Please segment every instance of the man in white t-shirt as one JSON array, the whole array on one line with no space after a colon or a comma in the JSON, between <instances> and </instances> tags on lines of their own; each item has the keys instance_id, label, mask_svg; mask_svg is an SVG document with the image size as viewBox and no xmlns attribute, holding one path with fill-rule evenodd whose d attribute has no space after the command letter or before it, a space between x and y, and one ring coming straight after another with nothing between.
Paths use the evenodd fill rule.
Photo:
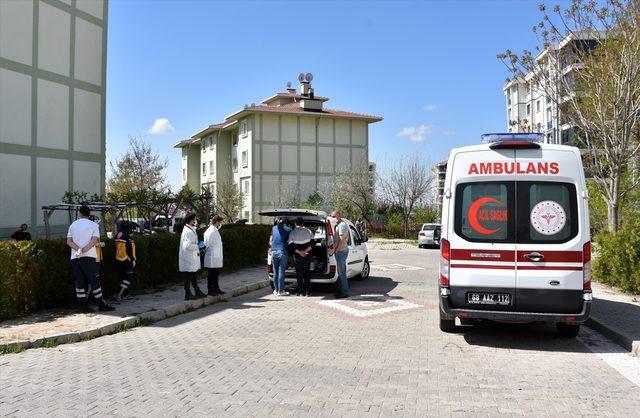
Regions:
<instances>
[{"instance_id":1,"label":"man in white t-shirt","mask_svg":"<svg viewBox=\"0 0 640 418\"><path fill-rule=\"evenodd\" d=\"M85 279L89 284L94 298L98 305L99 311L112 311L116 309L104 303L100 280L99 267L96 260L97 254L95 246L99 241L100 237L98 224L88 219L90 215L90 209L84 205L79 208L79 218L70 225L67 236L67 244L71 249L71 263L74 275L75 287L80 311L86 313L94 311L88 305L88 295L85 289Z\"/></svg>"}]
</instances>

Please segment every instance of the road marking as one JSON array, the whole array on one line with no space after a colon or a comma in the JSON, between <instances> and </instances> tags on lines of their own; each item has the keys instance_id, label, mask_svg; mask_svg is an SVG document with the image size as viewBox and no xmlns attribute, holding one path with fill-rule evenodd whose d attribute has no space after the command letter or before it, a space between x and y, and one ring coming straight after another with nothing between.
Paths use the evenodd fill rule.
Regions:
<instances>
[{"instance_id":1,"label":"road marking","mask_svg":"<svg viewBox=\"0 0 640 418\"><path fill-rule=\"evenodd\" d=\"M391 264L377 265L373 264L370 268L385 271L403 271L420 270L425 269L422 267L413 266L401 264Z\"/></svg>"},{"instance_id":2,"label":"road marking","mask_svg":"<svg viewBox=\"0 0 640 418\"><path fill-rule=\"evenodd\" d=\"M422 306L402 299L393 298L385 295L375 294L371 295L360 295L349 299L337 300L321 300L316 303L328 307L353 316L361 318L418 308Z\"/></svg>"},{"instance_id":3,"label":"road marking","mask_svg":"<svg viewBox=\"0 0 640 418\"><path fill-rule=\"evenodd\" d=\"M583 326L577 339L591 351L619 373L640 388L640 357L633 357L622 347L610 341L601 334L587 327Z\"/></svg>"}]
</instances>

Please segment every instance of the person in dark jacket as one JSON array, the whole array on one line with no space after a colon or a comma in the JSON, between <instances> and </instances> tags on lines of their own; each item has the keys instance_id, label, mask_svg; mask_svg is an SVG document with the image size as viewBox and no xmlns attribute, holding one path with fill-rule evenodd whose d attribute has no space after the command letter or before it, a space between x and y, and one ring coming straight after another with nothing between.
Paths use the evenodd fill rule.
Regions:
<instances>
[{"instance_id":1,"label":"person in dark jacket","mask_svg":"<svg viewBox=\"0 0 640 418\"><path fill-rule=\"evenodd\" d=\"M29 232L27 232L28 226L25 222L20 227L20 229L15 232L11 235L11 239L13 239L17 241L27 241L31 240L31 236Z\"/></svg>"},{"instance_id":2,"label":"person in dark jacket","mask_svg":"<svg viewBox=\"0 0 640 418\"><path fill-rule=\"evenodd\" d=\"M125 291L128 289L132 282L134 277L134 270L137 260L135 243L131 237L134 228L130 222L125 220L120 223L119 233L118 231L115 241L116 251L115 257L117 270L121 280L120 289L118 293L114 296L114 300L121 301Z\"/></svg>"}]
</instances>

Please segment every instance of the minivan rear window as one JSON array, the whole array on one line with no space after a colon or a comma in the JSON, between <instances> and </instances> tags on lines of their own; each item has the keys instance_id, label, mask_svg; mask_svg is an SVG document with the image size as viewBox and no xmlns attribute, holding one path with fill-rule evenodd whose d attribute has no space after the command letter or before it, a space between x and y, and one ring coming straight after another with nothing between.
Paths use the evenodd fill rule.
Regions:
<instances>
[{"instance_id":1,"label":"minivan rear window","mask_svg":"<svg viewBox=\"0 0 640 418\"><path fill-rule=\"evenodd\" d=\"M515 232L514 222L515 218L514 182L474 182L459 184L456 189L455 216L454 230L458 235L471 242L494 242L503 243L514 242Z\"/></svg>"},{"instance_id":2,"label":"minivan rear window","mask_svg":"<svg viewBox=\"0 0 640 418\"><path fill-rule=\"evenodd\" d=\"M549 182L507 182L478 182L457 184L456 191L454 229L457 235L470 242L517 243L562 243L570 240L578 234L577 198L575 185L569 183Z\"/></svg>"},{"instance_id":3,"label":"minivan rear window","mask_svg":"<svg viewBox=\"0 0 640 418\"><path fill-rule=\"evenodd\" d=\"M517 243L560 243L568 241L578 234L577 198L575 185L569 183L549 182L517 182L518 208L518 218Z\"/></svg>"}]
</instances>

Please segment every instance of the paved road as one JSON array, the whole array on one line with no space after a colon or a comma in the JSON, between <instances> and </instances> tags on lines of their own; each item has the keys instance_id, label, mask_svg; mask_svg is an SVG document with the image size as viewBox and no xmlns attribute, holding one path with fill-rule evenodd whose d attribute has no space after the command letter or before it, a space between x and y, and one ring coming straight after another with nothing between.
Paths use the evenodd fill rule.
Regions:
<instances>
[{"instance_id":1,"label":"paved road","mask_svg":"<svg viewBox=\"0 0 640 418\"><path fill-rule=\"evenodd\" d=\"M142 328L85 342L0 356L0 415L58 416L69 415L173 416L224 415L249 416L488 416L504 415L561 416L635 416L640 410L640 387L617 371L607 355L619 355L604 341L594 349L594 334L585 329L578 340L557 338L553 327L538 325L490 325L453 334L443 334L438 330L435 278L438 258L436 250L409 249L372 250L373 275L368 281L352 283L351 295L365 295L345 302L334 302L327 289L319 289L312 298L276 297L263 290Z\"/></svg>"}]
</instances>

